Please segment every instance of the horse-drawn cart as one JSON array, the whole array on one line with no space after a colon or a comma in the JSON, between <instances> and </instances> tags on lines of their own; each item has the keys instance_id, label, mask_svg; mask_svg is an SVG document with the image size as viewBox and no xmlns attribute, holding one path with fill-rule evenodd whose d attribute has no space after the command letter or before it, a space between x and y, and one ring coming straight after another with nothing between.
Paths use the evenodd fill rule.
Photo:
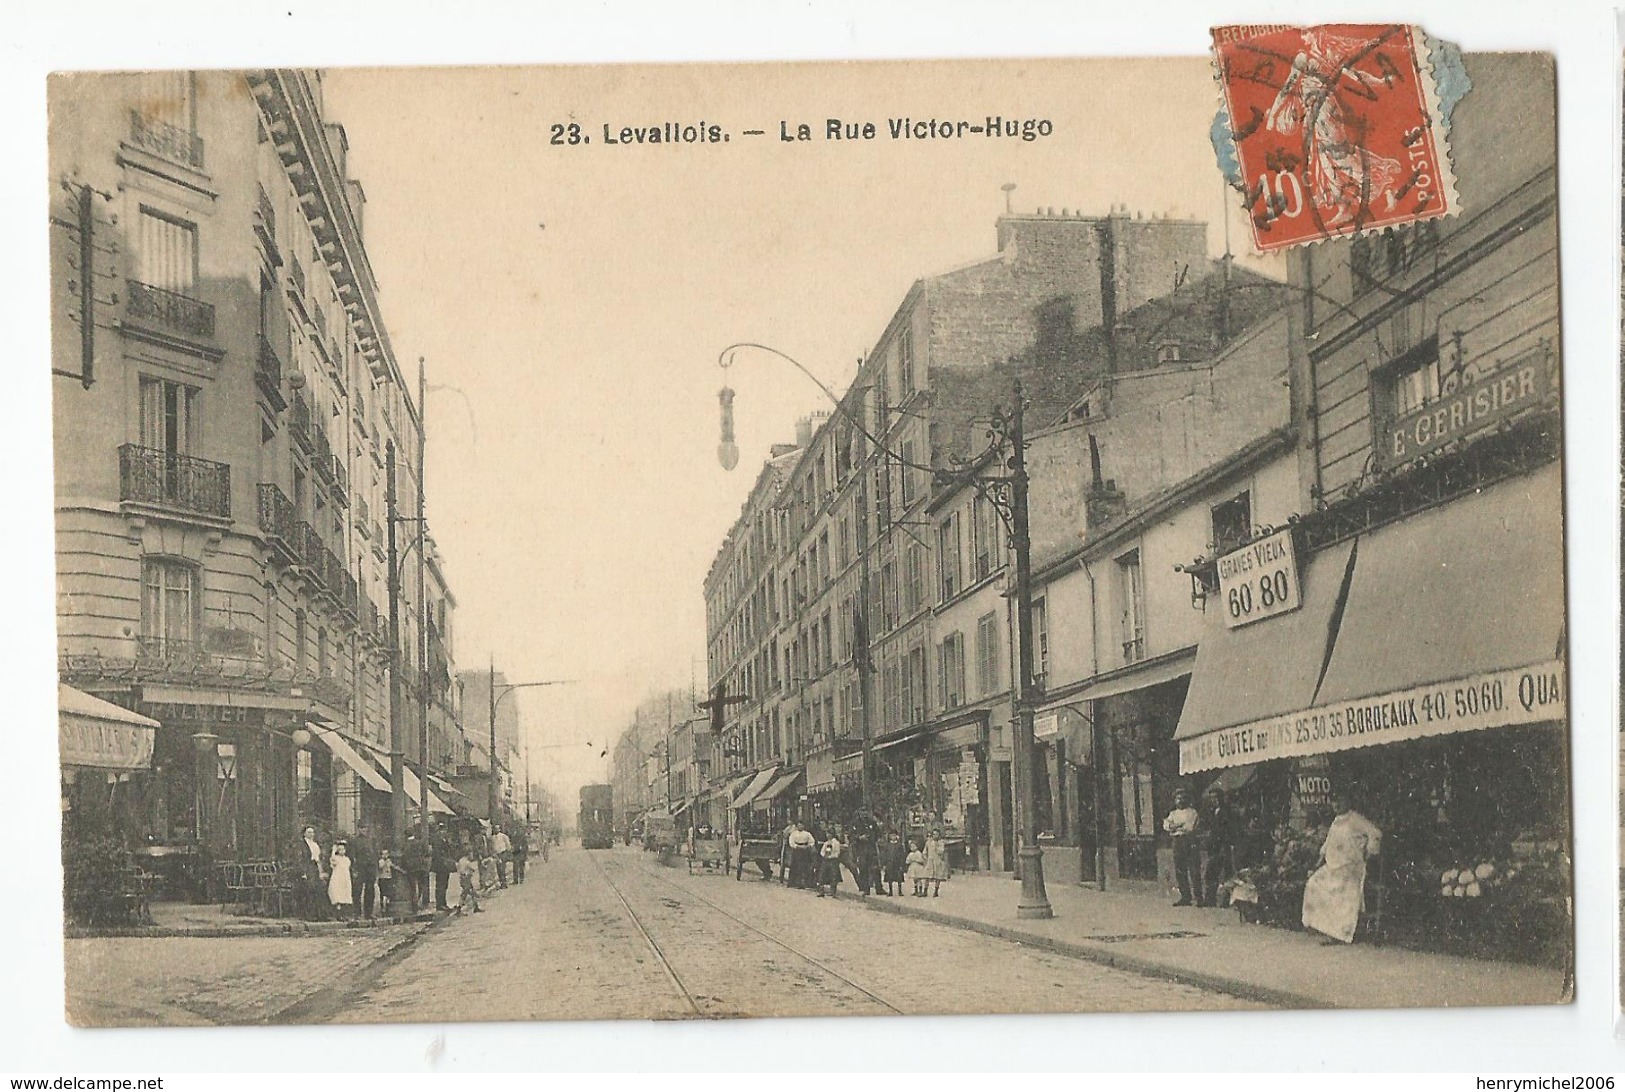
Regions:
<instances>
[{"instance_id":1,"label":"horse-drawn cart","mask_svg":"<svg viewBox=\"0 0 1625 1092\"><path fill-rule=\"evenodd\" d=\"M735 875L736 881L741 878L744 865L747 861L754 862L761 871L764 879L773 879L772 865L780 861L780 844L778 838L758 838L746 837L740 842L738 858L735 864Z\"/></svg>"},{"instance_id":2,"label":"horse-drawn cart","mask_svg":"<svg viewBox=\"0 0 1625 1092\"><path fill-rule=\"evenodd\" d=\"M707 872L717 871L725 873L728 868L727 842L723 837L694 837L688 860L689 871L692 875L697 865Z\"/></svg>"}]
</instances>

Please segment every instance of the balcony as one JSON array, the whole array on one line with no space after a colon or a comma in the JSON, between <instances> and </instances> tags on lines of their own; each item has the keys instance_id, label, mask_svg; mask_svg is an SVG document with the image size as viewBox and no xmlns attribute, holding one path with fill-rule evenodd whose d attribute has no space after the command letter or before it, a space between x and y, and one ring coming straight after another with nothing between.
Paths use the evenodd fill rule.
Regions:
<instances>
[{"instance_id":1,"label":"balcony","mask_svg":"<svg viewBox=\"0 0 1625 1092\"><path fill-rule=\"evenodd\" d=\"M332 481L334 462L329 442L325 431L320 424L313 423L309 431L312 469L325 480Z\"/></svg>"},{"instance_id":2,"label":"balcony","mask_svg":"<svg viewBox=\"0 0 1625 1092\"><path fill-rule=\"evenodd\" d=\"M286 561L295 562L299 560L297 536L298 523L294 506L277 485L270 483L258 483L258 512L260 529L269 537L274 547L280 550Z\"/></svg>"},{"instance_id":3,"label":"balcony","mask_svg":"<svg viewBox=\"0 0 1625 1092\"><path fill-rule=\"evenodd\" d=\"M263 187L258 189L254 229L260 239L270 263L274 266L282 265L282 259L276 240L276 217L275 208Z\"/></svg>"},{"instance_id":4,"label":"balcony","mask_svg":"<svg viewBox=\"0 0 1625 1092\"><path fill-rule=\"evenodd\" d=\"M294 256L290 258L289 269L289 278L290 294L297 294L296 301L303 313L304 307L304 298L306 291L306 283L303 266L298 257Z\"/></svg>"},{"instance_id":5,"label":"balcony","mask_svg":"<svg viewBox=\"0 0 1625 1092\"><path fill-rule=\"evenodd\" d=\"M225 520L231 519L230 469L228 465L173 452L127 444L119 447L120 469L120 500L150 505Z\"/></svg>"},{"instance_id":6,"label":"balcony","mask_svg":"<svg viewBox=\"0 0 1625 1092\"><path fill-rule=\"evenodd\" d=\"M300 562L315 580L320 581L322 577L322 554L324 549L314 528L307 521L300 521L295 527L292 539L295 554Z\"/></svg>"},{"instance_id":7,"label":"balcony","mask_svg":"<svg viewBox=\"0 0 1625 1092\"><path fill-rule=\"evenodd\" d=\"M144 116L140 111L131 110L130 144L168 161L200 171L204 170L204 143L201 137L184 128Z\"/></svg>"},{"instance_id":8,"label":"balcony","mask_svg":"<svg viewBox=\"0 0 1625 1092\"><path fill-rule=\"evenodd\" d=\"M126 281L128 290L125 317L128 321L193 340L212 342L215 336L215 310L212 305L177 292L145 284L134 279Z\"/></svg>"},{"instance_id":9,"label":"balcony","mask_svg":"<svg viewBox=\"0 0 1625 1092\"><path fill-rule=\"evenodd\" d=\"M287 403L281 392L282 374L282 363L275 350L264 336L259 337L255 368L255 378L260 391L264 394L274 411L279 412L286 408Z\"/></svg>"},{"instance_id":10,"label":"balcony","mask_svg":"<svg viewBox=\"0 0 1625 1092\"><path fill-rule=\"evenodd\" d=\"M291 402L291 412L288 426L291 437L308 452L312 445L312 423L310 409L302 394L295 392Z\"/></svg>"},{"instance_id":11,"label":"balcony","mask_svg":"<svg viewBox=\"0 0 1625 1092\"><path fill-rule=\"evenodd\" d=\"M349 502L349 479L341 460L335 455L331 459L332 465L333 492L335 503L346 507Z\"/></svg>"},{"instance_id":12,"label":"balcony","mask_svg":"<svg viewBox=\"0 0 1625 1092\"><path fill-rule=\"evenodd\" d=\"M370 537L373 530L370 518L369 506L365 496L359 496L355 498L356 530L364 537Z\"/></svg>"}]
</instances>

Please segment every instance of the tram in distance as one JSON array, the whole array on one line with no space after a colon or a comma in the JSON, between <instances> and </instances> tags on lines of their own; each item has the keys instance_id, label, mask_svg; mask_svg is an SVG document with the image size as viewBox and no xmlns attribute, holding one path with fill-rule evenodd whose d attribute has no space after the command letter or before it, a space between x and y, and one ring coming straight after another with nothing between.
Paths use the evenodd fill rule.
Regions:
<instances>
[{"instance_id":1,"label":"tram in distance","mask_svg":"<svg viewBox=\"0 0 1625 1092\"><path fill-rule=\"evenodd\" d=\"M580 805L578 828L581 844L584 849L606 849L612 846L612 786L605 784L583 786L580 791Z\"/></svg>"}]
</instances>

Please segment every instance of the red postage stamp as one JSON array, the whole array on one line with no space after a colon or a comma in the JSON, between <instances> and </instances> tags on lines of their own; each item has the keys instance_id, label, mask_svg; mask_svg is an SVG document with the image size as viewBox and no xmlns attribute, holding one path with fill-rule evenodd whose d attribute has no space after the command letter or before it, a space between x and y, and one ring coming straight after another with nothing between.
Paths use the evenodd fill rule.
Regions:
<instances>
[{"instance_id":1,"label":"red postage stamp","mask_svg":"<svg viewBox=\"0 0 1625 1092\"><path fill-rule=\"evenodd\" d=\"M1424 37L1414 25L1332 25L1313 26L1225 26L1212 29L1215 60L1245 202L1258 250L1268 251L1450 215L1457 202L1447 140Z\"/></svg>"}]
</instances>

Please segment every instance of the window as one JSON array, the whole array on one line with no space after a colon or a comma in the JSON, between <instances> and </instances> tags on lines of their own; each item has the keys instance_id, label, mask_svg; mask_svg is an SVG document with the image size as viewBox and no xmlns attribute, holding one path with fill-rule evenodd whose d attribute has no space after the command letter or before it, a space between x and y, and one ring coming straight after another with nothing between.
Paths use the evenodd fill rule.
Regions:
<instances>
[{"instance_id":1,"label":"window","mask_svg":"<svg viewBox=\"0 0 1625 1092\"><path fill-rule=\"evenodd\" d=\"M962 588L961 536L959 514L955 511L939 527L939 547L940 593L943 601L953 598Z\"/></svg>"},{"instance_id":2,"label":"window","mask_svg":"<svg viewBox=\"0 0 1625 1092\"><path fill-rule=\"evenodd\" d=\"M160 653L171 653L185 650L195 641L200 617L197 569L188 563L162 558L150 558L143 561L141 634L144 641L153 644Z\"/></svg>"},{"instance_id":3,"label":"window","mask_svg":"<svg viewBox=\"0 0 1625 1092\"><path fill-rule=\"evenodd\" d=\"M316 674L321 677L329 676L328 663L328 645L326 627L318 626L316 632Z\"/></svg>"},{"instance_id":4,"label":"window","mask_svg":"<svg viewBox=\"0 0 1625 1092\"><path fill-rule=\"evenodd\" d=\"M906 580L904 610L905 616L911 616L926 605L924 550L920 547L912 544L907 547L905 556L906 564Z\"/></svg>"},{"instance_id":5,"label":"window","mask_svg":"<svg viewBox=\"0 0 1625 1092\"><path fill-rule=\"evenodd\" d=\"M149 286L184 295L195 286L197 267L197 230L195 225L144 206L139 212L134 260L136 280Z\"/></svg>"},{"instance_id":6,"label":"window","mask_svg":"<svg viewBox=\"0 0 1625 1092\"><path fill-rule=\"evenodd\" d=\"M1049 649L1046 600L1042 597L1034 599L1032 605L1032 628L1035 647L1034 664L1033 668L1036 680L1042 681L1048 675L1048 657Z\"/></svg>"},{"instance_id":7,"label":"window","mask_svg":"<svg viewBox=\"0 0 1625 1092\"><path fill-rule=\"evenodd\" d=\"M888 561L882 566L881 577L881 591L882 601L881 606L882 632L888 632L896 627L899 619L897 577L895 562Z\"/></svg>"},{"instance_id":8,"label":"window","mask_svg":"<svg viewBox=\"0 0 1625 1092\"><path fill-rule=\"evenodd\" d=\"M918 475L915 466L915 446L912 440L904 440L900 446L901 499L905 507L911 505L916 498L916 484Z\"/></svg>"},{"instance_id":9,"label":"window","mask_svg":"<svg viewBox=\"0 0 1625 1092\"><path fill-rule=\"evenodd\" d=\"M925 720L927 703L925 651L923 647L917 647L910 650L904 659L901 684L901 705L905 724L914 724Z\"/></svg>"},{"instance_id":10,"label":"window","mask_svg":"<svg viewBox=\"0 0 1625 1092\"><path fill-rule=\"evenodd\" d=\"M1145 656L1143 584L1139 550L1132 550L1116 559L1118 581L1119 601L1121 605L1120 628L1124 663L1135 663Z\"/></svg>"},{"instance_id":11,"label":"window","mask_svg":"<svg viewBox=\"0 0 1625 1092\"><path fill-rule=\"evenodd\" d=\"M1166 342L1158 345L1156 356L1157 364L1179 362L1181 358L1181 346L1176 342Z\"/></svg>"},{"instance_id":12,"label":"window","mask_svg":"<svg viewBox=\"0 0 1625 1092\"><path fill-rule=\"evenodd\" d=\"M842 517L838 523L839 565L842 570L852 562L851 520L847 517Z\"/></svg>"},{"instance_id":13,"label":"window","mask_svg":"<svg viewBox=\"0 0 1625 1092\"><path fill-rule=\"evenodd\" d=\"M1431 338L1399 358L1388 370L1389 417L1399 417L1439 399L1441 388L1437 343L1437 338Z\"/></svg>"},{"instance_id":14,"label":"window","mask_svg":"<svg viewBox=\"0 0 1625 1092\"><path fill-rule=\"evenodd\" d=\"M268 670L274 670L277 666L277 621L279 600L276 583L266 583L265 588L265 608L264 631L265 663Z\"/></svg>"},{"instance_id":15,"label":"window","mask_svg":"<svg viewBox=\"0 0 1625 1092\"><path fill-rule=\"evenodd\" d=\"M985 578L1003 565L1003 548L1002 525L997 508L984 496L978 494L973 498L971 513L972 536L971 581L975 582Z\"/></svg>"},{"instance_id":16,"label":"window","mask_svg":"<svg viewBox=\"0 0 1625 1092\"><path fill-rule=\"evenodd\" d=\"M822 662L825 669L834 665L833 651L832 615L826 610L822 622Z\"/></svg>"},{"instance_id":17,"label":"window","mask_svg":"<svg viewBox=\"0 0 1625 1092\"><path fill-rule=\"evenodd\" d=\"M142 447L174 454L189 454L195 429L194 410L197 392L195 388L171 381L143 376L139 384L139 424Z\"/></svg>"},{"instance_id":18,"label":"window","mask_svg":"<svg viewBox=\"0 0 1625 1092\"><path fill-rule=\"evenodd\" d=\"M897 343L898 375L898 385L900 393L900 401L905 400L915 390L915 368L912 333L912 328L906 325L901 330Z\"/></svg>"},{"instance_id":19,"label":"window","mask_svg":"<svg viewBox=\"0 0 1625 1092\"><path fill-rule=\"evenodd\" d=\"M963 634L955 633L945 638L938 648L938 666L939 688L943 710L955 709L965 704L965 667Z\"/></svg>"},{"instance_id":20,"label":"window","mask_svg":"<svg viewBox=\"0 0 1625 1092\"><path fill-rule=\"evenodd\" d=\"M296 672L303 673L305 669L307 646L307 614L302 608L295 610L294 616L295 628L295 646L293 667Z\"/></svg>"},{"instance_id":21,"label":"window","mask_svg":"<svg viewBox=\"0 0 1625 1092\"><path fill-rule=\"evenodd\" d=\"M998 619L996 613L989 613L979 618L977 628L977 681L979 694L984 697L994 693L999 689L999 634Z\"/></svg>"},{"instance_id":22,"label":"window","mask_svg":"<svg viewBox=\"0 0 1625 1092\"><path fill-rule=\"evenodd\" d=\"M1243 491L1236 496L1211 507L1212 545L1216 555L1223 555L1237 548L1250 537L1252 523L1250 501L1250 491Z\"/></svg>"},{"instance_id":23,"label":"window","mask_svg":"<svg viewBox=\"0 0 1625 1092\"><path fill-rule=\"evenodd\" d=\"M188 133L194 133L196 125L196 98L195 75L192 71L149 71L141 75L142 115L149 120L172 125Z\"/></svg>"}]
</instances>

